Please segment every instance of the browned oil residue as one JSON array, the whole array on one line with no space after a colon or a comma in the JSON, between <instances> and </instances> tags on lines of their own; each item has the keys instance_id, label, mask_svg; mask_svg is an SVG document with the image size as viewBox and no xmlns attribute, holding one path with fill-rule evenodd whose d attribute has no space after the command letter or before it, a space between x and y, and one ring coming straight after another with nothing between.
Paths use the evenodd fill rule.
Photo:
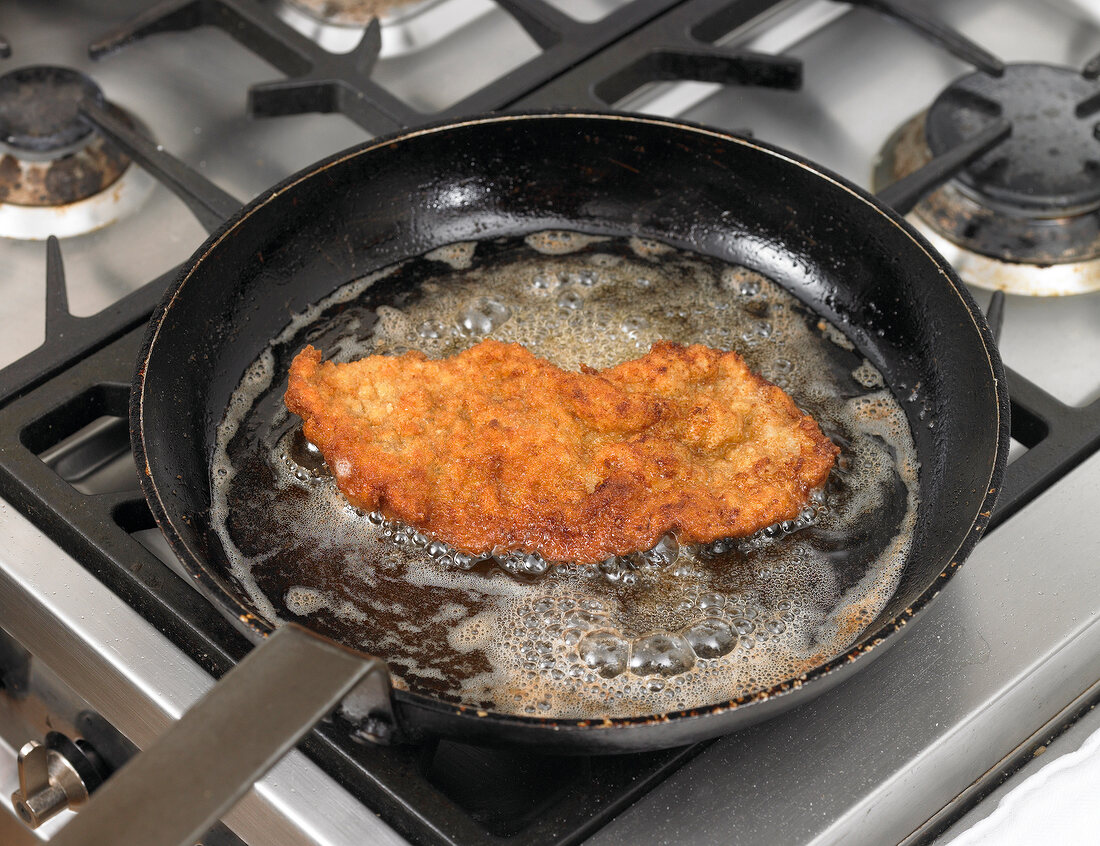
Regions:
<instances>
[{"instance_id":1,"label":"browned oil residue","mask_svg":"<svg viewBox=\"0 0 1100 846\"><path fill-rule=\"evenodd\" d=\"M610 239L549 231L514 240L451 245L346 286L294 318L245 373L221 425L212 466L214 519L232 574L249 590L258 612L272 619L295 620L387 660L397 686L481 710L562 719L649 716L740 699L794 679L847 650L892 595L908 550L916 512L917 463L906 418L879 375L836 328L807 312L789 293L759 274L643 239ZM325 467L300 441L298 421L281 403L290 359L309 341L340 361L418 349L433 357L451 355L486 337L518 342L562 367L605 367L638 355L659 338L737 350L755 370L787 391L843 450L827 486L798 519L744 539L688 549L667 537L652 550L594 565L534 562L505 555L475 561L408 527L357 512L341 497Z\"/></svg>"}]
</instances>

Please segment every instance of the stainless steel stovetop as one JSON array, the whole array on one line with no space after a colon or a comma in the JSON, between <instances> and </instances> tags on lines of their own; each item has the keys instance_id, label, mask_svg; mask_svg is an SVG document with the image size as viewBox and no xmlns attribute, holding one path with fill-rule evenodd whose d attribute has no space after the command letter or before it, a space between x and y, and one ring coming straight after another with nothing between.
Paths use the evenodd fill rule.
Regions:
<instances>
[{"instance_id":1,"label":"stainless steel stovetop","mask_svg":"<svg viewBox=\"0 0 1100 846\"><path fill-rule=\"evenodd\" d=\"M896 645L841 687L788 714L714 743L590 838L593 843L905 843L928 841L1100 694L1100 541L1093 527L1100 498L1100 455L1093 454L982 540L960 572ZM86 46L142 9L137 2L5 2L0 5L0 32L13 48L0 73L25 64L62 64L92 73L110 100L137 117L161 145L237 198L246 199L310 162L369 137L360 127L337 115L255 119L246 116L245 89L281 74L215 28L150 37L93 63ZM729 46L797 57L804 62L804 84L799 92L674 82L647 87L617 105L731 129L750 128L761 139L790 149L867 186L876 155L891 133L970 67L875 12L822 0L781 4L723 39ZM34 695L23 701L0 692L0 796L16 790L15 749L52 727L70 727L73 701L81 700L140 749L213 684L210 676L10 504L0 501L0 627L34 655ZM426 112L444 107L538 53L538 46L492 2L451 0L416 5L387 21L376 79ZM186 259L206 235L187 209L161 185L149 184L135 210L98 231L62 239L71 311L90 316ZM247 843L405 842L393 830L297 750L264 777L224 820ZM1100 292L1060 298L1007 297L1001 348L1006 364L1070 407L1100 399ZM1046 61L1081 68L1100 46L1100 4L1072 0L969 2L922 5L1006 61ZM0 367L10 363L42 342L45 308L43 243L0 238ZM65 824L67 812L31 835L13 816L0 815L0 841L34 842ZM556 4L589 20L621 4L612 0L563 0ZM339 50L351 45L347 32L326 29L320 34ZM288 11L286 18L309 30L309 19ZM983 306L991 295L973 289Z\"/></svg>"}]
</instances>

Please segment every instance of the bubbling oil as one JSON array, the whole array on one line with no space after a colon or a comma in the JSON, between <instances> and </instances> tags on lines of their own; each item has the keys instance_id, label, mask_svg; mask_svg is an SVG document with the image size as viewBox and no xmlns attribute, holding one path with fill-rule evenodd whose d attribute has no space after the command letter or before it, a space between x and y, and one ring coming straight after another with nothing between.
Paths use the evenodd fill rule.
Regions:
<instances>
[{"instance_id":1,"label":"bubbling oil","mask_svg":"<svg viewBox=\"0 0 1100 846\"><path fill-rule=\"evenodd\" d=\"M452 702L508 713L563 719L644 716L729 701L793 678L845 651L892 596L908 553L916 517L918 464L906 416L876 371L839 330L808 312L791 294L758 273L643 239L609 239L555 230L517 239L449 245L344 286L293 319L245 373L220 426L211 468L213 521L234 577L246 588L258 611L274 621L296 620L386 660L397 685ZM418 349L433 358L452 355L487 337L520 344L563 368L606 367L640 355L661 338L738 351L753 369L788 392L843 450L829 480L797 517L744 538L691 546L665 536L653 549L589 564L547 561L535 554L493 549L472 555L377 513L365 514L346 502L318 451L302 438L300 423L281 403L289 360L308 342L338 361Z\"/></svg>"}]
</instances>

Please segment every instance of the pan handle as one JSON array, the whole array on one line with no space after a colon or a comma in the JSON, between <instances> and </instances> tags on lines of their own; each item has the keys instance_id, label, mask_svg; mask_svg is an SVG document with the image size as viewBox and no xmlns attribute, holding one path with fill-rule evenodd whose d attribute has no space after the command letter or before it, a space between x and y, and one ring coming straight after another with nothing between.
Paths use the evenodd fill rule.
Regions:
<instances>
[{"instance_id":1,"label":"pan handle","mask_svg":"<svg viewBox=\"0 0 1100 846\"><path fill-rule=\"evenodd\" d=\"M92 796L86 808L50 840L54 846L87 846L105 844L116 846L178 846L195 843L257 780L350 692L359 702L355 709L367 715L369 702L383 690L388 710L388 673L385 663L345 648L293 623L282 627L249 654L151 746L127 763ZM374 691L365 698L357 694L369 682Z\"/></svg>"}]
</instances>

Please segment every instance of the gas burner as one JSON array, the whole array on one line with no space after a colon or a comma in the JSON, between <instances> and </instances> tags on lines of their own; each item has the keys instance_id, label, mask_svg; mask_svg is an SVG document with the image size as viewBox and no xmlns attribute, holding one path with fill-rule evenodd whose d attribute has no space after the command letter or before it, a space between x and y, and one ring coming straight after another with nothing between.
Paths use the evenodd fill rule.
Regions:
<instances>
[{"instance_id":1,"label":"gas burner","mask_svg":"<svg viewBox=\"0 0 1100 846\"><path fill-rule=\"evenodd\" d=\"M297 8L319 20L338 25L365 27L374 18L391 17L414 5L428 5L421 0L288 0L288 4Z\"/></svg>"},{"instance_id":2,"label":"gas burner","mask_svg":"<svg viewBox=\"0 0 1100 846\"><path fill-rule=\"evenodd\" d=\"M914 117L893 134L882 151L874 173L875 191L917 169L931 158L949 150L999 116L1012 123L1012 136L962 170L955 178L922 200L910 217L969 283L1012 293L1044 296L1100 291L1100 144L1093 115L1100 110L1100 84L1069 67L1039 64L1011 64L998 79L979 72L960 78L939 95L927 111Z\"/></svg>"},{"instance_id":3,"label":"gas burner","mask_svg":"<svg viewBox=\"0 0 1100 846\"><path fill-rule=\"evenodd\" d=\"M336 53L348 52L358 44L371 20L378 18L381 30L381 57L392 57L426 47L494 9L491 0L378 0L276 0L275 9L280 18L327 50Z\"/></svg>"},{"instance_id":4,"label":"gas burner","mask_svg":"<svg viewBox=\"0 0 1100 846\"><path fill-rule=\"evenodd\" d=\"M90 78L73 69L49 66L27 66L0 76L0 236L30 240L77 235L100 228L140 205L153 186L153 180L138 168L131 168L129 158L97 132L80 116L79 105L86 101L105 106L132 125L134 121L116 107L106 104L101 90Z\"/></svg>"},{"instance_id":5,"label":"gas burner","mask_svg":"<svg viewBox=\"0 0 1100 846\"><path fill-rule=\"evenodd\" d=\"M92 133L91 127L79 117L79 103L88 98L102 105L104 95L91 79L75 70L51 66L29 66L14 70L0 77L0 140L17 151L35 154L56 154L68 151Z\"/></svg>"}]
</instances>

